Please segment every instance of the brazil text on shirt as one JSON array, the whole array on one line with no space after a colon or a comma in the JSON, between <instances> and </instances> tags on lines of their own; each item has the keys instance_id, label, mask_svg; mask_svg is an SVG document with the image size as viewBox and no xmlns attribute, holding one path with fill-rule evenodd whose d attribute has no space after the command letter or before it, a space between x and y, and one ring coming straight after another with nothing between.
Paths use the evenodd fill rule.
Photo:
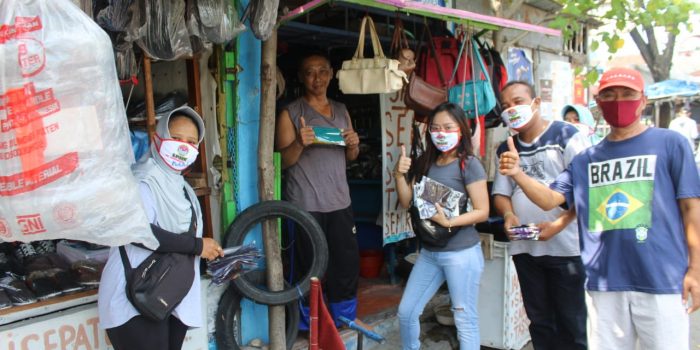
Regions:
<instances>
[{"instance_id":1,"label":"brazil text on shirt","mask_svg":"<svg viewBox=\"0 0 700 350\"><path fill-rule=\"evenodd\" d=\"M589 183L589 187L594 187L626 182L645 180L653 180L655 171L656 155L643 155L616 159L601 162L591 163L588 165Z\"/></svg>"}]
</instances>

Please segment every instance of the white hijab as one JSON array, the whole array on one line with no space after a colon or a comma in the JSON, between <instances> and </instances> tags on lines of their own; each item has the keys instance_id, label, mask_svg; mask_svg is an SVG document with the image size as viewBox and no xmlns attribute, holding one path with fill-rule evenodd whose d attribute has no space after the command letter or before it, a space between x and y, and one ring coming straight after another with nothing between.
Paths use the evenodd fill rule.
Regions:
<instances>
[{"instance_id":1,"label":"white hijab","mask_svg":"<svg viewBox=\"0 0 700 350\"><path fill-rule=\"evenodd\" d=\"M154 224L173 233L183 233L189 229L191 218L191 205L195 210L197 221L197 236L201 236L202 228L202 219L201 210L195 194L191 187L185 180L181 173L168 167L159 154L158 149L162 139L170 139L169 122L173 115L185 115L193 119L197 126L199 131L198 146L204 138L204 124L202 118L190 107L184 106L175 109L158 121L156 128L156 137L150 145L150 154L133 166L133 173L137 179L148 186L152 192L157 214L157 220ZM183 189L187 191L190 201L185 197Z\"/></svg>"}]
</instances>

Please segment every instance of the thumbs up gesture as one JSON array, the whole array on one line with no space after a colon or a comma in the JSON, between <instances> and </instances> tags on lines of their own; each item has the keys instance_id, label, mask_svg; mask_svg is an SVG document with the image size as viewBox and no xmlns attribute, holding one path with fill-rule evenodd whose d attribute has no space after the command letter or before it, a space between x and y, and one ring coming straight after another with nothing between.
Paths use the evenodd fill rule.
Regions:
<instances>
[{"instance_id":1,"label":"thumbs up gesture","mask_svg":"<svg viewBox=\"0 0 700 350\"><path fill-rule=\"evenodd\" d=\"M300 127L298 131L297 140L303 147L306 147L314 142L315 138L315 134L311 126L306 126L305 120L303 116L300 119Z\"/></svg>"},{"instance_id":2,"label":"thumbs up gesture","mask_svg":"<svg viewBox=\"0 0 700 350\"><path fill-rule=\"evenodd\" d=\"M512 136L507 138L508 151L502 153L499 160L499 174L507 176L514 176L522 171L519 164L519 155L514 143Z\"/></svg>"},{"instance_id":3,"label":"thumbs up gesture","mask_svg":"<svg viewBox=\"0 0 700 350\"><path fill-rule=\"evenodd\" d=\"M401 145L401 154L395 168L395 175L398 176L402 176L406 174L409 170L411 165L412 159L406 156L406 152L405 145Z\"/></svg>"}]
</instances>

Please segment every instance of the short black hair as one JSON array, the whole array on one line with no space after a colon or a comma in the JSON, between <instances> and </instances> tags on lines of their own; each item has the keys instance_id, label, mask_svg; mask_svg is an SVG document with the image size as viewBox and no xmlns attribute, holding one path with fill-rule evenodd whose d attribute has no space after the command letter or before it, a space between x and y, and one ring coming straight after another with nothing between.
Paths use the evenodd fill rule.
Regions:
<instances>
[{"instance_id":1,"label":"short black hair","mask_svg":"<svg viewBox=\"0 0 700 350\"><path fill-rule=\"evenodd\" d=\"M519 80L515 80L507 83L501 90L501 92L505 91L507 89L512 86L517 85L522 85L527 87L529 92L530 97L533 99L537 97L533 86L529 83L525 81Z\"/></svg>"},{"instance_id":2,"label":"short black hair","mask_svg":"<svg viewBox=\"0 0 700 350\"><path fill-rule=\"evenodd\" d=\"M332 67L330 59L325 53L318 51L311 51L302 56L298 63L297 68L297 72L301 73L302 68L305 61L312 57L318 57L322 58L328 62L328 65Z\"/></svg>"}]
</instances>

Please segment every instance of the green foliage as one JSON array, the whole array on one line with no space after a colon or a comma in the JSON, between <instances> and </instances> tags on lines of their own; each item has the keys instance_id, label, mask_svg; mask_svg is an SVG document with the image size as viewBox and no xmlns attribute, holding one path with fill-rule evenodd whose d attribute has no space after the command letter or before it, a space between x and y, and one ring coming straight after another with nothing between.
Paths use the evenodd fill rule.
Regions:
<instances>
[{"instance_id":1,"label":"green foliage","mask_svg":"<svg viewBox=\"0 0 700 350\"><path fill-rule=\"evenodd\" d=\"M591 38L589 50L597 50L601 42L607 44L608 52L612 55L625 44L621 36L637 28L641 33L647 29L664 28L667 33L678 34L682 28L692 31L690 19L694 14L700 14L700 1L696 0L557 0L564 7L549 25L554 28L560 29L567 40L580 29L580 22L590 18L612 25L613 31L598 31L597 36ZM590 69L584 79L584 84L595 83L598 73L595 69ZM663 46L658 48L659 52L663 51ZM660 39L659 42L663 43L666 39Z\"/></svg>"},{"instance_id":2,"label":"green foliage","mask_svg":"<svg viewBox=\"0 0 700 350\"><path fill-rule=\"evenodd\" d=\"M590 18L614 25L616 33L601 33L601 38L593 38L594 41L599 40L605 42L612 54L618 49L616 42L620 34L628 32L637 27L658 27L665 28L667 32L678 34L681 28L691 29L690 17L694 14L700 14L700 3L696 0L574 0L570 1L561 1L563 8L557 16L550 24L550 26L561 30L567 39L581 27L578 22Z\"/></svg>"}]
</instances>

